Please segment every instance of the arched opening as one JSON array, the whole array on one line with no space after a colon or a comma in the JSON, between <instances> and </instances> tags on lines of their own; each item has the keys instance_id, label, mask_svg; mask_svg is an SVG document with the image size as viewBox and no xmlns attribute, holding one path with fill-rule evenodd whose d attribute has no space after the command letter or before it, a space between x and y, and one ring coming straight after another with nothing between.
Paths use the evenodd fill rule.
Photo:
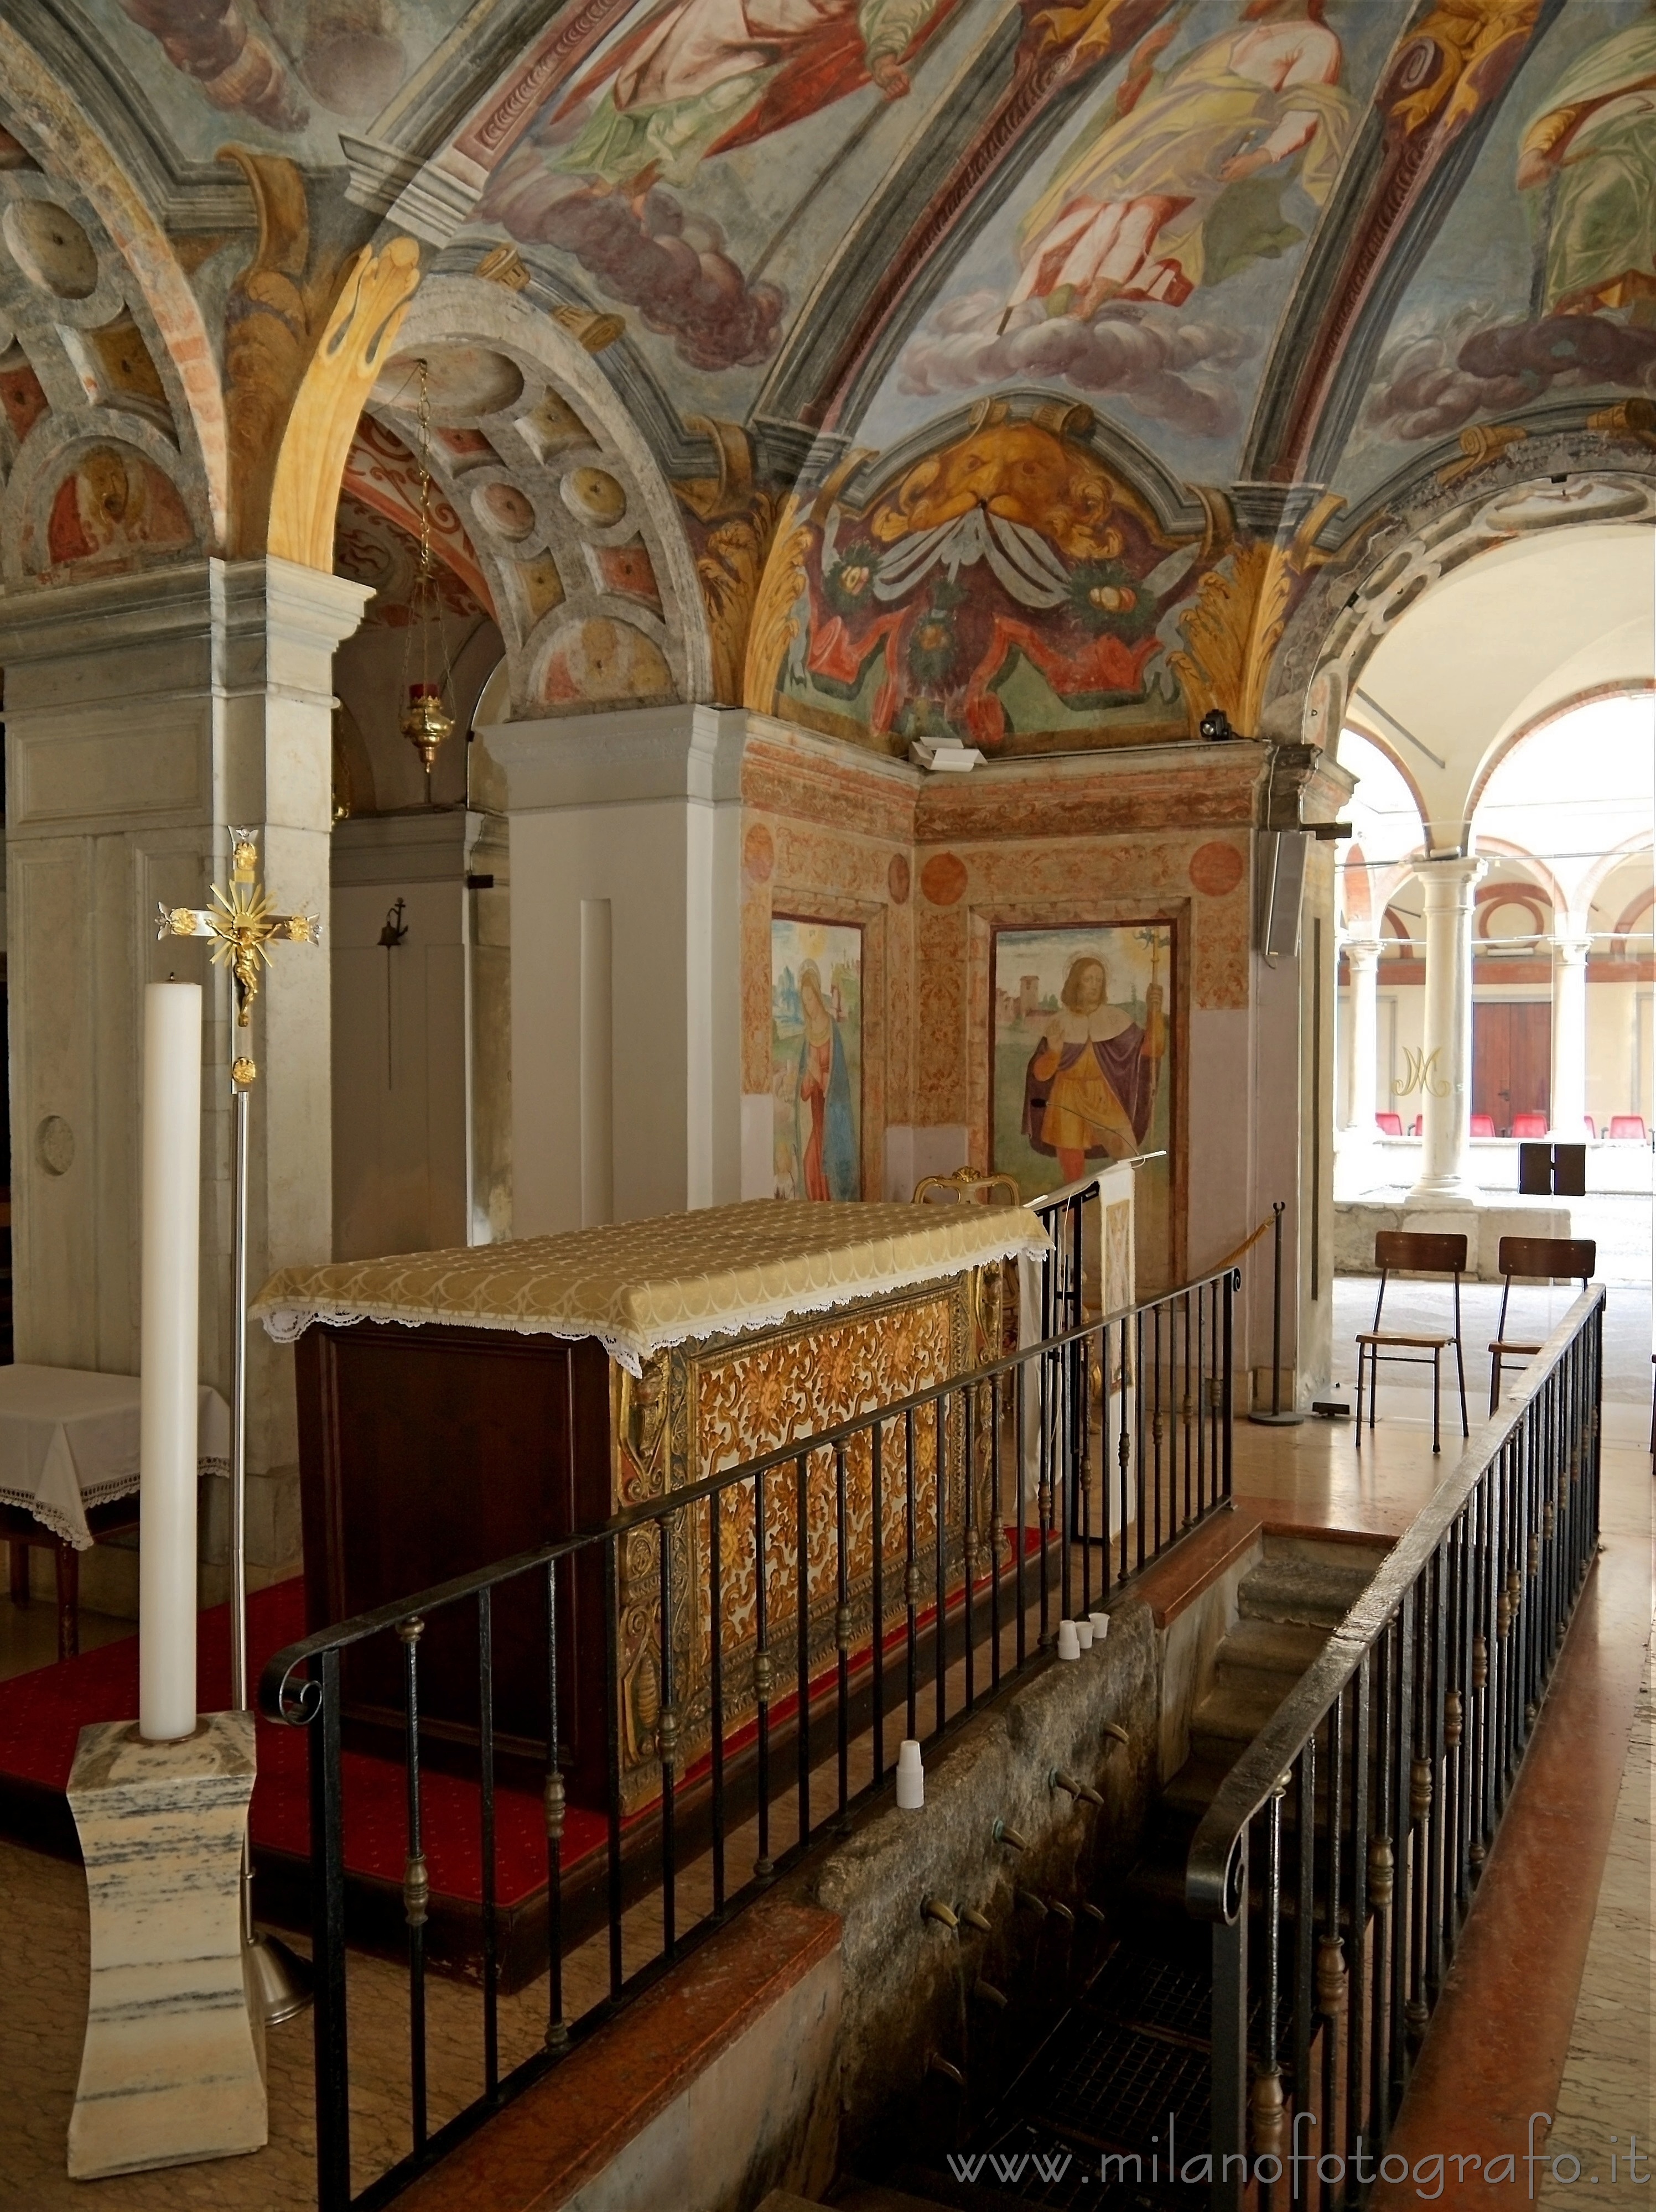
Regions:
<instances>
[{"instance_id":1,"label":"arched opening","mask_svg":"<svg viewBox=\"0 0 1656 2212\"><path fill-rule=\"evenodd\" d=\"M1596 526L1513 538L1432 582L1349 669L1340 762L1359 777L1348 811L1356 832L1339 866L1341 1127L1336 1140L1339 1271L1368 1273L1379 1212L1433 1208L1489 1224L1492 1246L1525 1209L1568 1214L1571 1233L1597 1237L1602 1275L1647 1284L1650 1253L1652 759L1656 726L1650 610L1653 541L1647 528ZM1519 1146L1543 1139L1586 1145L1586 1196L1563 1200L1519 1194Z\"/></svg>"}]
</instances>

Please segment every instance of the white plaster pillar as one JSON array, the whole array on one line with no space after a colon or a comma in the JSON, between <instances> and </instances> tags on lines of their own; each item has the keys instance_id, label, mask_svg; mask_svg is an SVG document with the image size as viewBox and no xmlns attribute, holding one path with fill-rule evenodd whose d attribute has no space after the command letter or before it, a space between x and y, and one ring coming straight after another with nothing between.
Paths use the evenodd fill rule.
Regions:
<instances>
[{"instance_id":1,"label":"white plaster pillar","mask_svg":"<svg viewBox=\"0 0 1656 2212\"><path fill-rule=\"evenodd\" d=\"M1421 862L1416 870L1423 888L1426 939L1424 1032L1422 1048L1422 1159L1421 1176L1408 1198L1409 1206L1467 1206L1473 1196L1465 1172L1470 1132L1472 981L1472 927L1476 885L1485 872L1486 862L1474 856Z\"/></svg>"},{"instance_id":2,"label":"white plaster pillar","mask_svg":"<svg viewBox=\"0 0 1656 2212\"><path fill-rule=\"evenodd\" d=\"M1586 965L1592 941L1586 934L1556 934L1552 941L1552 980L1550 1129L1558 1139L1580 1144L1585 1137L1586 1046Z\"/></svg>"},{"instance_id":3,"label":"white plaster pillar","mask_svg":"<svg viewBox=\"0 0 1656 2212\"><path fill-rule=\"evenodd\" d=\"M1347 1103L1346 1128L1361 1137L1375 1134L1378 1025L1378 961L1382 946L1378 939L1350 937L1343 945L1349 971L1348 1016L1342 1041Z\"/></svg>"},{"instance_id":4,"label":"white plaster pillar","mask_svg":"<svg viewBox=\"0 0 1656 2212\"><path fill-rule=\"evenodd\" d=\"M740 1005L740 773L746 713L687 705L488 725L474 741L473 799L508 816L511 884L512 1233L527 1236L736 1200L741 1191Z\"/></svg>"},{"instance_id":5,"label":"white plaster pillar","mask_svg":"<svg viewBox=\"0 0 1656 2212\"><path fill-rule=\"evenodd\" d=\"M15 1339L18 1360L129 1374L138 1368L139 1030L143 986L172 975L204 985L201 1376L228 1392L231 985L203 943L155 939L156 904L201 906L210 881L226 881L231 824L259 831L261 875L277 908L322 916L324 947L276 946L255 1012L248 1275L254 1289L274 1267L332 1257L329 855L332 825L332 657L370 594L362 586L283 561L194 563L0 599L0 660L6 671L7 839ZM248 1544L253 1571L290 1565L300 1550L291 1358L255 1330L250 1339ZM204 1554L222 1543L222 1515L209 1500ZM222 1574L204 1577L205 1597L222 1595Z\"/></svg>"}]
</instances>

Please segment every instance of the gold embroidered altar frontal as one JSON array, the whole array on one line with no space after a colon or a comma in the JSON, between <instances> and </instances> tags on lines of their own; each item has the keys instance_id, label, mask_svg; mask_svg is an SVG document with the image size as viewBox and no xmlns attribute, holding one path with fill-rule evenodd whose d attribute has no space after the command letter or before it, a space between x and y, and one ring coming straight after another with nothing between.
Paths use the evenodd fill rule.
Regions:
<instances>
[{"instance_id":1,"label":"gold embroidered altar frontal","mask_svg":"<svg viewBox=\"0 0 1656 2212\"><path fill-rule=\"evenodd\" d=\"M998 1263L764 1334L677 1348L647 1364L641 1379L614 1370L620 1504L642 1504L924 1389L998 1355L1008 1300ZM670 1750L680 1774L706 1756L711 1733L715 1565L710 1503L703 1501L667 1524L673 1701L663 1706L660 1535L655 1526L635 1531L622 1563L620 1653L623 1803L632 1811L660 1796L663 1753ZM761 1685L772 1710L793 1711L799 1681L801 1468L790 1460L757 1478L718 1494L717 1598L726 1735L754 1720ZM837 1453L819 1448L803 1465L807 1681L832 1668L839 1651L865 1656L874 1637L874 1455L872 1431L860 1431ZM939 1426L928 1408L913 1421L911 1470L907 1425L901 1418L880 1424L881 1615L886 1633L906 1617L910 1539L918 1570L912 1594L922 1613L935 1604L938 1571ZM941 1563L946 1593L957 1592L968 1563L983 1573L995 1534L991 1457L984 1426L967 1501L965 1439L957 1403L942 1435L944 1524ZM766 1564L762 1639L758 1568L761 1519Z\"/></svg>"}]
</instances>

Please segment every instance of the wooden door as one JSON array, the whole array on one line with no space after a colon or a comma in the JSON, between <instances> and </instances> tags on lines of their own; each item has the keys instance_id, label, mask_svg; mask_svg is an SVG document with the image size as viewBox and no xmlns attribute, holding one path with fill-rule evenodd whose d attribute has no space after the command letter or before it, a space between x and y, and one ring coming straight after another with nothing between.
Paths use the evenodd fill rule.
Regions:
<instances>
[{"instance_id":1,"label":"wooden door","mask_svg":"<svg viewBox=\"0 0 1656 2212\"><path fill-rule=\"evenodd\" d=\"M1550 1001L1495 1001L1475 1003L1473 1010L1473 1091L1471 1112L1490 1115L1498 1135L1509 1136L1515 1113L1549 1114L1550 1092Z\"/></svg>"}]
</instances>

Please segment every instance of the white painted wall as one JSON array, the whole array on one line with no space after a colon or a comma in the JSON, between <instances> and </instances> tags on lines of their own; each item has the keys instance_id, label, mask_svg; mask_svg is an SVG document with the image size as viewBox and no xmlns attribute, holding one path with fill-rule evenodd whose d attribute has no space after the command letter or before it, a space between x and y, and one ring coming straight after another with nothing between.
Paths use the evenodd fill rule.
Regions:
<instances>
[{"instance_id":1,"label":"white painted wall","mask_svg":"<svg viewBox=\"0 0 1656 2212\"><path fill-rule=\"evenodd\" d=\"M703 708L674 708L492 726L478 735L505 787L511 853L513 1233L523 1237L734 1200L743 1190L739 1022L740 763L746 715Z\"/></svg>"},{"instance_id":2,"label":"white painted wall","mask_svg":"<svg viewBox=\"0 0 1656 2212\"><path fill-rule=\"evenodd\" d=\"M471 1174L472 905L466 878L483 817L465 810L419 810L406 814L351 818L336 826L333 841L332 1016L333 1030L334 1251L341 1260L464 1245L472 1240ZM381 945L381 933L400 897L405 937L394 949Z\"/></svg>"}]
</instances>

